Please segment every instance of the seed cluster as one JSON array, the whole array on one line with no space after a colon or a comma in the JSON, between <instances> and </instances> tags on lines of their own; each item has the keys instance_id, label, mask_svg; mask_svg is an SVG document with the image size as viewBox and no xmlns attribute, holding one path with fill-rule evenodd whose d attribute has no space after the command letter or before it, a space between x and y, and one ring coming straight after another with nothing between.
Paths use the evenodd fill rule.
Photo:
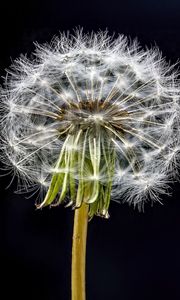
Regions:
<instances>
[{"instance_id":1,"label":"seed cluster","mask_svg":"<svg viewBox=\"0 0 180 300\"><path fill-rule=\"evenodd\" d=\"M105 33L90 34L84 35L81 31L70 37L62 34L60 38L55 39L51 45L37 46L36 57L31 61L24 57L16 61L7 76L5 88L1 90L1 103L0 108L3 115L1 123L1 144L3 152L1 158L5 165L5 169L13 171L13 175L18 175L19 184L18 191L30 190L35 192L40 191L37 203L38 208L48 205L57 205L63 202L76 208L81 206L83 201L89 204L89 216L98 215L108 217L108 210L111 199L122 202L127 202L142 209L146 200L160 201L160 195L167 192L168 183L177 175L180 136L179 131L179 93L177 75L161 56L157 49L143 51L138 45L136 41L130 44L122 34L115 41Z\"/></svg>"}]
</instances>

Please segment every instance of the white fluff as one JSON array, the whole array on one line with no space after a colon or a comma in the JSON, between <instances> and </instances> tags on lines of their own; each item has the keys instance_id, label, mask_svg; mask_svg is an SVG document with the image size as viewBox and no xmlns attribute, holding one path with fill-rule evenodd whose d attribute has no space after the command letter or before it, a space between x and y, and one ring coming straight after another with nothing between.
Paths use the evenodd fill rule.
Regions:
<instances>
[{"instance_id":1,"label":"white fluff","mask_svg":"<svg viewBox=\"0 0 180 300\"><path fill-rule=\"evenodd\" d=\"M20 177L20 188L33 188L42 185L45 190L49 187L52 174L56 172L69 172L78 181L77 164L71 169L58 170L55 166L64 143L59 133L62 129L68 134L69 127L77 123L88 128L93 123L103 129L100 133L106 144L111 138L111 147L115 149L115 168L112 183L111 199L128 202L141 208L146 200L158 201L161 194L166 193L168 184L177 172L179 161L178 157L180 148L179 119L180 109L177 73L173 71L173 67L168 65L162 57L158 49L142 50L136 41L130 44L126 36L120 35L115 41L105 32L94 33L85 35L80 29L74 36L64 34L54 39L50 45L37 46L34 58L30 60L23 56L14 63L6 78L5 87L1 89L1 100L0 109L2 114L1 123L1 147L3 151L1 158L7 170L11 170ZM109 102L108 108L99 112L90 114L89 110L79 108L79 115L76 109L72 109L72 103L78 105L84 101ZM106 187L107 171L102 168L91 175L85 166L83 179L98 181ZM83 145L69 141L66 146L66 151L82 151ZM57 119L64 108L66 112L66 118L62 120ZM118 123L122 128L124 134L119 135ZM95 158L101 160L103 153ZM122 116L121 111L128 113ZM71 109L67 110L70 102ZM114 112L110 111L113 106Z\"/></svg>"}]
</instances>

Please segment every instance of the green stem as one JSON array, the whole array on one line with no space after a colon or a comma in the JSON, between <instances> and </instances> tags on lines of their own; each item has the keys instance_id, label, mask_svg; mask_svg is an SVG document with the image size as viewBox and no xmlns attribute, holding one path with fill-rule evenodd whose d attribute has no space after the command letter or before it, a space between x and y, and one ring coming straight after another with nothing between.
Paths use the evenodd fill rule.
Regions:
<instances>
[{"instance_id":1,"label":"green stem","mask_svg":"<svg viewBox=\"0 0 180 300\"><path fill-rule=\"evenodd\" d=\"M81 207L76 209L75 211L74 218L73 241L72 242L72 269L71 276L72 300L85 300L86 298L85 280L86 260L86 248L87 232L88 218L88 214L89 206L83 202L82 203Z\"/></svg>"}]
</instances>

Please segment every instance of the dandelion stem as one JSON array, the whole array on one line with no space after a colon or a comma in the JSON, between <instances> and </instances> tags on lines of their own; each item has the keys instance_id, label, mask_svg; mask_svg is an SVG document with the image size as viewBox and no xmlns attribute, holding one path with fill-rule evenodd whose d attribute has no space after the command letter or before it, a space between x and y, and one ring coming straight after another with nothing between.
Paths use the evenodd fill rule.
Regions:
<instances>
[{"instance_id":1,"label":"dandelion stem","mask_svg":"<svg viewBox=\"0 0 180 300\"><path fill-rule=\"evenodd\" d=\"M88 218L88 214L89 206L85 203L83 202L80 208L79 208L75 210L74 219L73 239L72 242L72 267L71 280L72 296L71 300L85 300L86 298L85 283L85 278L86 256L86 248L87 232Z\"/></svg>"}]
</instances>

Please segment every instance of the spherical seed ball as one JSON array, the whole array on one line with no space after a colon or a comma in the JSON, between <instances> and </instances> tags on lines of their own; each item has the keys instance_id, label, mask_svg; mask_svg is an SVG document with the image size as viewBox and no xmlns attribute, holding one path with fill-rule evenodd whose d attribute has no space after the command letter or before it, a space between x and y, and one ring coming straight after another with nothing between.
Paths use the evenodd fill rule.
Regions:
<instances>
[{"instance_id":1,"label":"spherical seed ball","mask_svg":"<svg viewBox=\"0 0 180 300\"><path fill-rule=\"evenodd\" d=\"M167 191L168 184L177 172L179 148L179 113L180 109L177 73L173 71L173 67L167 64L157 49L144 50L139 47L137 41L130 43L126 37L120 34L116 40L109 36L107 32L84 34L81 30L72 35L62 34L53 40L50 45L37 46L33 60L22 57L16 61L6 77L5 86L1 91L1 137L3 153L1 157L6 169L11 171L18 176L20 189L40 189L44 198L39 202L38 207L42 207L46 205L56 205L63 202L79 207L83 200L89 204L89 216L100 215L107 217L110 200L126 201L141 209L147 199L160 201L160 196Z\"/></svg>"}]
</instances>

